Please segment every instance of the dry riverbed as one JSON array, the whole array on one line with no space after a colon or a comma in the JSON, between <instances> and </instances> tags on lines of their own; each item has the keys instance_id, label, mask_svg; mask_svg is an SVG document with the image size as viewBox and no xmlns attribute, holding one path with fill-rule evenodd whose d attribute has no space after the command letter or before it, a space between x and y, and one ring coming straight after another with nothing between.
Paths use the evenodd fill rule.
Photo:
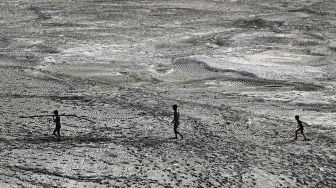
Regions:
<instances>
[{"instance_id":1,"label":"dry riverbed","mask_svg":"<svg viewBox=\"0 0 336 188\"><path fill-rule=\"evenodd\" d=\"M0 187L265 187L332 187L336 186L335 109L335 55L336 51L335 28L336 3L331 0L324 1L310 0L291 1L241 0L126 1L108 0L19 0L15 1L3 0L0 5L0 112ZM22 119L20 115L49 114L57 108L61 113L75 114L84 118L62 117L61 142L51 135L54 127L52 119L44 117ZM186 137L182 140L173 140L172 113L172 104L180 105L181 121L180 132ZM302 120L311 125L305 129L308 141L294 140L294 130L297 126L293 115L300 115Z\"/></svg>"}]
</instances>

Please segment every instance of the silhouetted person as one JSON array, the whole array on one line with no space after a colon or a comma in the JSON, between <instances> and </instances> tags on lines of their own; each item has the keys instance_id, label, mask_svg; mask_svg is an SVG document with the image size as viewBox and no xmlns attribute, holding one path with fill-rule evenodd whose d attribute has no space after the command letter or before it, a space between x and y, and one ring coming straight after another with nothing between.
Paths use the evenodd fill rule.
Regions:
<instances>
[{"instance_id":1,"label":"silhouetted person","mask_svg":"<svg viewBox=\"0 0 336 188\"><path fill-rule=\"evenodd\" d=\"M55 129L54 129L53 133L56 137L60 138L60 128L61 130L60 116L58 114L58 110L55 110L54 112L55 116L53 116L53 119L56 125Z\"/></svg>"},{"instance_id":2,"label":"silhouetted person","mask_svg":"<svg viewBox=\"0 0 336 188\"><path fill-rule=\"evenodd\" d=\"M297 114L295 117L296 121L297 119L298 127L299 127L295 132L295 139L297 139L297 135L299 131L300 131L304 138L304 140L307 140L306 136L304 134L304 130L303 123L307 125L309 125L307 123L303 122L300 120L299 121L299 117Z\"/></svg>"},{"instance_id":3,"label":"silhouetted person","mask_svg":"<svg viewBox=\"0 0 336 188\"><path fill-rule=\"evenodd\" d=\"M179 118L180 120L180 115L178 111L177 110L178 107L175 103L173 106L174 114L174 118L172 122L173 124L174 122L174 127L175 139L179 138L176 136L179 135L180 135L181 139L183 139L183 137L177 130L178 127L180 123Z\"/></svg>"}]
</instances>

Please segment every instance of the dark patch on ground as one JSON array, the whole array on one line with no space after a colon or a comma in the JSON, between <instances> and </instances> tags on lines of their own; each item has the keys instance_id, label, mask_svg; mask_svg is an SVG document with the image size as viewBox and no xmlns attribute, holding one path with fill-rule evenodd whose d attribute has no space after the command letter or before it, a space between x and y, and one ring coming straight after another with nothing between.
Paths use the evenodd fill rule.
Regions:
<instances>
[{"instance_id":1,"label":"dark patch on ground","mask_svg":"<svg viewBox=\"0 0 336 188\"><path fill-rule=\"evenodd\" d=\"M229 39L231 38L219 38L217 39L216 39L214 43L219 46L230 46L233 42L234 41Z\"/></svg>"},{"instance_id":2,"label":"dark patch on ground","mask_svg":"<svg viewBox=\"0 0 336 188\"><path fill-rule=\"evenodd\" d=\"M329 15L329 13L327 12L315 10L312 9L307 7L302 7L304 8L292 9L287 11L290 12L301 12L305 13L318 15L321 16Z\"/></svg>"},{"instance_id":3,"label":"dark patch on ground","mask_svg":"<svg viewBox=\"0 0 336 188\"><path fill-rule=\"evenodd\" d=\"M3 48L7 47L10 43L10 39L5 37L0 37L0 48Z\"/></svg>"},{"instance_id":4,"label":"dark patch on ground","mask_svg":"<svg viewBox=\"0 0 336 188\"><path fill-rule=\"evenodd\" d=\"M272 29L272 30L276 29L276 27L283 27L285 22L279 21L268 21L264 19L260 18L253 18L251 19L238 19L238 20L234 22L234 25L241 28L252 29Z\"/></svg>"},{"instance_id":5,"label":"dark patch on ground","mask_svg":"<svg viewBox=\"0 0 336 188\"><path fill-rule=\"evenodd\" d=\"M336 111L336 105L334 104L314 103L316 104L299 103L294 104L297 106L298 106L302 109L306 111L325 112L323 113L335 113Z\"/></svg>"},{"instance_id":6,"label":"dark patch on ground","mask_svg":"<svg viewBox=\"0 0 336 188\"><path fill-rule=\"evenodd\" d=\"M32 11L37 15L39 19L48 20L46 19L51 19L51 15L49 13L45 12L44 13L40 7L32 6L30 6L28 9Z\"/></svg>"},{"instance_id":7,"label":"dark patch on ground","mask_svg":"<svg viewBox=\"0 0 336 188\"><path fill-rule=\"evenodd\" d=\"M174 61L173 65L178 66L182 65L183 66L187 65L196 66L203 68L208 71L212 72L221 73L235 73L245 77L250 77L254 78L258 77L254 74L249 72L243 71L238 71L230 69L223 69L215 68L211 67L204 62L196 60L188 59L179 59L175 61Z\"/></svg>"},{"instance_id":8,"label":"dark patch on ground","mask_svg":"<svg viewBox=\"0 0 336 188\"><path fill-rule=\"evenodd\" d=\"M42 44L37 44L39 45L33 45L37 47L39 52L49 54L55 54L61 52L55 47L54 47Z\"/></svg>"},{"instance_id":9,"label":"dark patch on ground","mask_svg":"<svg viewBox=\"0 0 336 188\"><path fill-rule=\"evenodd\" d=\"M28 63L31 65L35 65L40 61L40 57L37 56L31 53L22 53L14 54L4 53L0 53L0 59L2 59L7 60L12 62L23 63L23 64Z\"/></svg>"},{"instance_id":10,"label":"dark patch on ground","mask_svg":"<svg viewBox=\"0 0 336 188\"><path fill-rule=\"evenodd\" d=\"M41 25L44 27L64 27L68 28L69 26L69 28L74 27L81 27L81 28L86 26L85 24L81 24L69 22L62 23L58 22L51 22L49 23L42 23Z\"/></svg>"}]
</instances>

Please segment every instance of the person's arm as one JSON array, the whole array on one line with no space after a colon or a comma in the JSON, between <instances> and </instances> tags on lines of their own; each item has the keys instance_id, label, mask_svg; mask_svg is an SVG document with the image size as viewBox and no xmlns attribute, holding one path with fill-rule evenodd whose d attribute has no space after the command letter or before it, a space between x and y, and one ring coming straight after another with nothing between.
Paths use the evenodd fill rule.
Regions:
<instances>
[{"instance_id":1,"label":"person's arm","mask_svg":"<svg viewBox=\"0 0 336 188\"><path fill-rule=\"evenodd\" d=\"M305 122L301 122L308 126L311 126Z\"/></svg>"}]
</instances>

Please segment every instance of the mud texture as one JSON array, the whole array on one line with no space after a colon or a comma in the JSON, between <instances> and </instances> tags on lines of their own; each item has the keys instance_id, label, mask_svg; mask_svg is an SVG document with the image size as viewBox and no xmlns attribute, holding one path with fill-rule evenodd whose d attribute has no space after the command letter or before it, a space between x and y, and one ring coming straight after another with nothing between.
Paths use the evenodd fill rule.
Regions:
<instances>
[{"instance_id":1,"label":"mud texture","mask_svg":"<svg viewBox=\"0 0 336 188\"><path fill-rule=\"evenodd\" d=\"M336 2L329 0L164 0L1 0L0 8L0 187L336 187L335 109L336 61ZM52 134L54 123L50 117L18 118L23 115L50 114L56 109L61 113L78 115L75 117L61 117L61 140L57 140ZM181 117L180 131L184 136L184 140L173 140L172 104L179 104ZM295 120L293 115L300 115L301 120L310 124L304 128L308 140L294 140Z\"/></svg>"}]
</instances>

